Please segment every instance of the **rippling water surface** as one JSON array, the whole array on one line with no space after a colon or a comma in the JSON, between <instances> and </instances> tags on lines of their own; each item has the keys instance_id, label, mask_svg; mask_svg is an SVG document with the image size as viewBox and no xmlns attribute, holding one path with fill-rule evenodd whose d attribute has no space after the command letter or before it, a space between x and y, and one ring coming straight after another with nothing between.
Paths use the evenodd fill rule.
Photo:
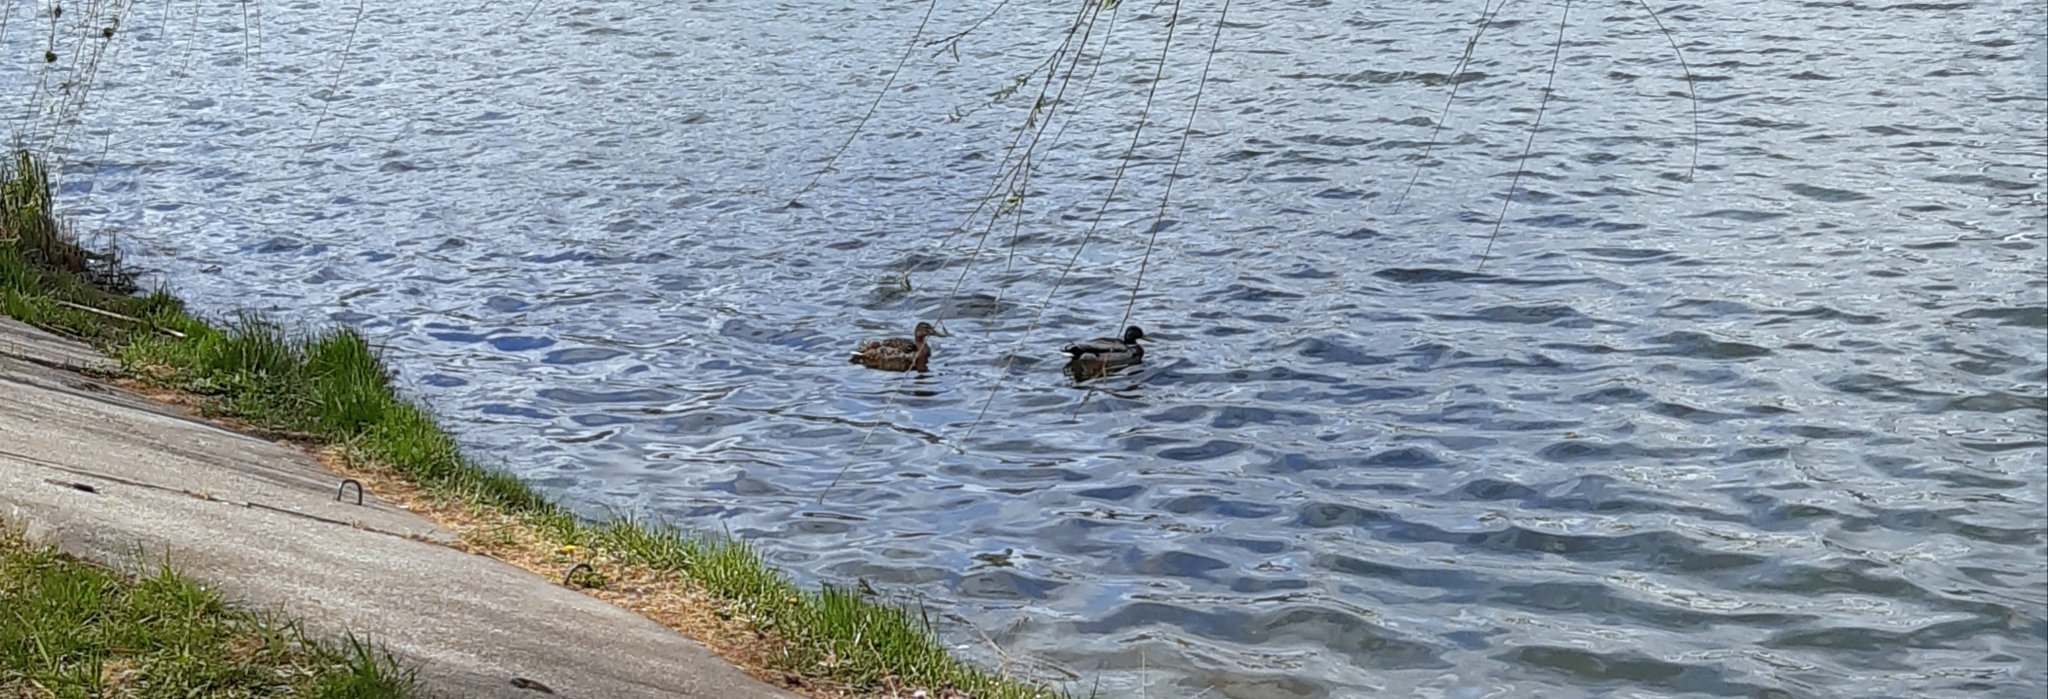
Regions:
<instances>
[{"instance_id":1,"label":"rippling water surface","mask_svg":"<svg viewBox=\"0 0 2048 699\"><path fill-rule=\"evenodd\" d=\"M175 291L211 313L246 307L363 327L472 449L592 512L625 509L746 536L807 581L869 581L950 614L949 641L1124 697L1544 696L2037 697L2048 686L2044 442L2048 421L2048 286L2044 286L2048 41L2039 1L1654 4L1697 78L1698 173L1688 182L1695 114L1671 43L1636 3L1573 3L1542 125L1499 240L1479 265L1545 85L1561 3L1511 4L1481 40L1433 152L1421 158L1480 3L1234 2L1132 318L1158 338L1143 369L1076 387L1058 372L1057 343L1118 329L1221 5L1185 6L1136 154L1094 237L1086 235L1142 114L1171 6L1124 2L1097 74L1074 85L1021 217L1002 221L978 258L979 226L951 238L993 176L1033 90L990 101L1056 47L1072 7L1013 2L953 50L920 47L835 169L793 209L782 207L854 128L916 30L924 4L437 1L367 5L352 42L356 3L308 0L217 11L174 2L134 5L66 158L64 194L83 231L110 234ZM950 329L927 376L868 373L844 363L853 342L937 317ZM48 21L15 1L9 40L33 84ZM996 4L939 5L926 38L960 32Z\"/></svg>"}]
</instances>

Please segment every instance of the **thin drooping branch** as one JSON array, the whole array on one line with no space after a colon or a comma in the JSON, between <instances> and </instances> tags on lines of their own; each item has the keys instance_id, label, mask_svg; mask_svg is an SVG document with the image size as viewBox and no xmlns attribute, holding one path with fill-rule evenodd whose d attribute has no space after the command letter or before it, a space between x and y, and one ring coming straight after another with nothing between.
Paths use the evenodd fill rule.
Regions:
<instances>
[{"instance_id":1,"label":"thin drooping branch","mask_svg":"<svg viewBox=\"0 0 2048 699\"><path fill-rule=\"evenodd\" d=\"M1006 355L1002 368L1003 373L993 385L962 441L968 440L985 416L1009 369L1014 363L1017 351L1023 342L1038 325L1083 252L1098 230L1121 184L1150 118L1158 87L1164 80L1164 71L1176 32L1182 2L1174 0L1166 28L1167 29L1153 78L1149 83L1142 112L1111 181L1111 185L1083 237L1053 283L1012 351Z\"/></svg>"},{"instance_id":2,"label":"thin drooping branch","mask_svg":"<svg viewBox=\"0 0 2048 699\"><path fill-rule=\"evenodd\" d=\"M942 250L950 246L954 238L967 231L974 220L993 202L1005 199L996 197L998 192L1013 189L1020 170L1011 163L1016 160L1018 147L1033 130L1037 117L1036 110L1045 104L1055 75L1059 74L1057 65L1072 45L1077 32L1085 25L1092 32L1093 22L1089 9L1094 0L1083 0L1073 24L1068 27L1061 43L1047 59L1019 78L1015 87L1007 88L990 100L991 104L1004 98L1018 87L1028 84L1033 77L1044 71L1045 75L1031 110L1027 112L1025 125L1018 130L997 165L997 174L980 196L975 199L977 205L939 243L937 248ZM988 226L993 227L993 217L1000 215L1002 207L999 205Z\"/></svg>"},{"instance_id":3,"label":"thin drooping branch","mask_svg":"<svg viewBox=\"0 0 2048 699\"><path fill-rule=\"evenodd\" d=\"M1501 6L1489 9L1483 4L1478 26L1474 34L1466 43L1462 54L1449 76L1451 89L1441 114L1435 123L1414 171L1392 210L1392 214L1398 215L1405 201L1416 184L1428 158L1444 125L1448 121L1456 95L1463 82L1462 77L1469 65L1477 44L1491 24L1494 17L1508 4L1509 0L1502 0Z\"/></svg>"},{"instance_id":4,"label":"thin drooping branch","mask_svg":"<svg viewBox=\"0 0 2048 699\"><path fill-rule=\"evenodd\" d=\"M1176 181L1200 106L1213 60L1217 52L1230 7L1230 0L1224 0L1207 55L1197 81L1196 88L1186 124L1172 160L1172 164L1160 200L1160 205L1153 224L1123 315L1117 326L1118 332L1129 326L1132 312L1143 282L1145 273L1168 209L1173 186Z\"/></svg>"},{"instance_id":5,"label":"thin drooping branch","mask_svg":"<svg viewBox=\"0 0 2048 699\"><path fill-rule=\"evenodd\" d=\"M1007 186L1009 193L991 216L978 239L975 249L964 266L944 305L948 307L979 257L999 218L1008 210L1013 222L1010 251L1005 269L1014 264L1016 244L1024 218L1023 211L1030 192L1030 181L1041 153L1039 146L1044 140L1045 132L1067 103L1065 96L1082 60L1086 57L1088 44L1100 15L1101 5L1091 0L1083 4L1081 17L1085 17L1086 29L1081 33L1080 42L1062 75L1059 88L1047 103L1043 88L1037 102L1018 135L1030 134L1030 142L1010 170L997 178ZM1100 66L1100 53L1090 73L1090 81ZM1057 145L1059 131L1055 133L1054 141L1042 152L1048 152ZM1106 30L1104 37L1105 53L1112 34ZM1116 13L1112 6L1110 29L1113 30ZM1042 118L1035 112L1041 105L1045 110ZM1070 124L1074 118L1070 114L1062 125ZM1007 154L1003 164L1011 162ZM1050 72L1046 85L1050 85Z\"/></svg>"},{"instance_id":6,"label":"thin drooping branch","mask_svg":"<svg viewBox=\"0 0 2048 699\"><path fill-rule=\"evenodd\" d=\"M1490 255L1490 251L1500 232L1520 178L1526 167L1526 162L1531 151L1553 88L1561 53L1563 36L1567 25L1571 0L1565 0L1553 49L1553 56L1546 81L1524 150L1519 158L1495 225L1476 269L1482 270Z\"/></svg>"},{"instance_id":7,"label":"thin drooping branch","mask_svg":"<svg viewBox=\"0 0 2048 699\"><path fill-rule=\"evenodd\" d=\"M795 205L803 194L814 188L826 173L830 171L840 157L847 151L877 110L917 47L917 41L924 33L937 4L937 0L930 0L918 26L895 67L891 71L882 88L878 90L874 100L839 147L808 183L791 196L790 204Z\"/></svg>"},{"instance_id":8,"label":"thin drooping branch","mask_svg":"<svg viewBox=\"0 0 2048 699\"><path fill-rule=\"evenodd\" d=\"M322 101L321 109L302 149L310 149L317 135L317 131L327 114L328 108L336 96L353 44L365 13L367 0L359 0L357 9L343 48L334 78L331 82L327 95Z\"/></svg>"},{"instance_id":9,"label":"thin drooping branch","mask_svg":"<svg viewBox=\"0 0 2048 699\"><path fill-rule=\"evenodd\" d=\"M957 58L958 42L963 38L977 30L1005 8L1010 0L1001 0L981 17L962 30L946 37L930 42L927 46L937 45L942 46L938 53L950 51L954 52Z\"/></svg>"},{"instance_id":10,"label":"thin drooping branch","mask_svg":"<svg viewBox=\"0 0 2048 699\"><path fill-rule=\"evenodd\" d=\"M1647 0L1637 0L1662 33L1673 50L1686 79L1691 107L1692 126L1691 141L1691 161L1684 179L1689 182L1693 180L1698 164L1700 132L1699 119L1699 102L1696 89L1696 80L1671 32L1663 25L1655 10L1648 5Z\"/></svg>"},{"instance_id":11,"label":"thin drooping branch","mask_svg":"<svg viewBox=\"0 0 2048 699\"><path fill-rule=\"evenodd\" d=\"M822 504L831 491L853 465L859 453L869 442L882 423L878 421L869 427L859 444L848 453L847 463L840 468L828 484L818 495L817 502ZM1033 105L1031 113L1027 114L1027 123L1018 133L1006 150L1004 158L999 168L1009 163L1026 132L1032 131L1037 109L1044 104L1045 92L1049 88L1053 72L1048 72L1046 83L1041 86L1040 94ZM968 265L964 266L958 281L941 306L938 321L942 323L945 311L950 308L952 300L957 293L966 275L985 244L990 230L993 226L995 215L992 215L989 227L984 230L974 252L970 254ZM1093 23L1091 15L1084 4L1073 25L1070 26L1065 38L1052 58L1048 60L1048 64L1056 63L1060 57L1072 43L1075 33L1084 23L1092 30ZM999 175L992 183L973 213L969 215L968 222L985 207L994 193L1000 189L1003 175ZM899 393L891 393L883 406L883 411L893 405ZM953 234L949 234L940 246L942 250L959 231L965 228L964 222ZM1027 159L1021 167L1010 172L1029 172L1028 153ZM906 373L898 382L907 381L910 374ZM1042 126L1036 130L1042 134ZM1084 35L1083 42L1087 41Z\"/></svg>"}]
</instances>

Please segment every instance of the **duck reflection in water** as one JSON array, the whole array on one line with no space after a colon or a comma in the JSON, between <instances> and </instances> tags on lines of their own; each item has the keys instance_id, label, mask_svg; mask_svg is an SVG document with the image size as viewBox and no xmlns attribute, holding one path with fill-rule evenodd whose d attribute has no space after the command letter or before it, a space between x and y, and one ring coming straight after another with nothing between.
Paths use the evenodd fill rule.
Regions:
<instances>
[{"instance_id":1,"label":"duck reflection in water","mask_svg":"<svg viewBox=\"0 0 2048 699\"><path fill-rule=\"evenodd\" d=\"M927 372L929 359L932 349L928 342L928 337L945 337L949 335L939 330L929 323L920 321L915 328L913 338L889 338L866 341L857 346L850 358L850 362L878 370Z\"/></svg>"}]
</instances>

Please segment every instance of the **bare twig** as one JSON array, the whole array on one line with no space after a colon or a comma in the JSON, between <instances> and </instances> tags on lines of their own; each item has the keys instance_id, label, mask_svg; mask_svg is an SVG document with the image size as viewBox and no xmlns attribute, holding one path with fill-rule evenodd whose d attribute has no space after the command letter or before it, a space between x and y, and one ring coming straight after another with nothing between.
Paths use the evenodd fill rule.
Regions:
<instances>
[{"instance_id":1,"label":"bare twig","mask_svg":"<svg viewBox=\"0 0 2048 699\"><path fill-rule=\"evenodd\" d=\"M1211 44L1198 80L1187 122L1175 153L1152 229L1122 318L1116 327L1117 333L1128 326L1159 232L1163 227L1173 186L1176 181L1201 103L1211 65L1218 48L1230 7L1230 0L1224 0L1212 39Z\"/></svg>"},{"instance_id":2,"label":"bare twig","mask_svg":"<svg viewBox=\"0 0 2048 699\"><path fill-rule=\"evenodd\" d=\"M791 203L796 203L802 196L814 187L845 153L877 110L917 47L917 41L924 34L938 1L930 0L917 28L894 69L890 73L881 89L877 91L875 99L840 146L808 183L791 197Z\"/></svg>"},{"instance_id":3,"label":"bare twig","mask_svg":"<svg viewBox=\"0 0 2048 699\"><path fill-rule=\"evenodd\" d=\"M356 36L364 16L367 0L359 0L357 9L337 67L336 74L330 85L326 99L322 100L321 109L302 149L306 150L312 148L318 129L325 118L330 104L335 98Z\"/></svg>"},{"instance_id":4,"label":"bare twig","mask_svg":"<svg viewBox=\"0 0 2048 699\"><path fill-rule=\"evenodd\" d=\"M1479 19L1479 25L1474 34L1466 43L1463 53L1449 75L1451 88L1441 115L1437 118L1410 180L1404 188L1392 210L1393 215L1398 215L1402 207L1418 180L1424 164L1431 153L1441 130L1449 118L1456 95L1463 82L1462 77L1469 66L1476 46L1495 16L1504 9L1509 0L1503 0L1498 8L1483 6Z\"/></svg>"},{"instance_id":5,"label":"bare twig","mask_svg":"<svg viewBox=\"0 0 2048 699\"><path fill-rule=\"evenodd\" d=\"M1046 296L1014 348L1005 358L1002 371L1006 375L1024 341L1037 326L1076 264L1083 251L1099 229L1108 209L1112 204L1150 118L1158 87L1164 80L1164 70L1179 23L1179 16L1182 5L1180 0L1173 0L1171 16L1167 19L1166 32L1155 72L1148 86L1143 109L1127 146L1111 180L1110 187L1084 235L1070 258L1047 292ZM1000 375L961 440L962 444L969 439L985 416L1001 384Z\"/></svg>"},{"instance_id":6,"label":"bare twig","mask_svg":"<svg viewBox=\"0 0 2048 699\"><path fill-rule=\"evenodd\" d=\"M1527 159L1532 148L1551 94L1561 53L1563 36L1567 25L1571 0L1565 0L1561 16L1557 38L1554 44L1553 57L1545 87L1539 100L1539 106L1534 118L1524 150L1519 158L1495 225L1476 269L1482 270L1490 255L1490 250L1498 236L1521 175L1525 171Z\"/></svg>"},{"instance_id":7,"label":"bare twig","mask_svg":"<svg viewBox=\"0 0 2048 699\"><path fill-rule=\"evenodd\" d=\"M51 299L52 302L58 305L132 323L148 323L145 320L97 308L58 299ZM181 339L188 337L183 332L150 324L153 329Z\"/></svg>"},{"instance_id":8,"label":"bare twig","mask_svg":"<svg viewBox=\"0 0 2048 699\"><path fill-rule=\"evenodd\" d=\"M1671 46L1685 76L1691 105L1692 126L1691 143L1692 147L1691 162L1685 176L1686 181L1692 181L1698 165L1700 128L1699 123L1699 102L1696 89L1696 80L1687 63L1673 35L1662 23L1655 10L1648 5L1647 0L1638 0L1638 4L1642 6Z\"/></svg>"}]
</instances>

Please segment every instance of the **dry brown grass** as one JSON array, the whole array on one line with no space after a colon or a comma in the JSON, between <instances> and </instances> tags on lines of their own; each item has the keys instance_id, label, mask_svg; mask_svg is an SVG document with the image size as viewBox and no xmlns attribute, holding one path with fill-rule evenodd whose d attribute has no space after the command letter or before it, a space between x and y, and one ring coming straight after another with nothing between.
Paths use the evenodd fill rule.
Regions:
<instances>
[{"instance_id":1,"label":"dry brown grass","mask_svg":"<svg viewBox=\"0 0 2048 699\"><path fill-rule=\"evenodd\" d=\"M322 446L313 452L317 461L332 473L359 481L369 493L437 523L457 534L459 550L504 561L559 584L578 563L589 563L594 574L578 574L575 587L583 593L647 617L697 641L758 679L815 699L947 699L960 694L889 686L876 693L862 693L777 667L786 645L779 637L754 628L752 621L672 572L621 563L605 551L563 544L536 528L502 512L431 494L391 470L351 458L343 449Z\"/></svg>"}]
</instances>

